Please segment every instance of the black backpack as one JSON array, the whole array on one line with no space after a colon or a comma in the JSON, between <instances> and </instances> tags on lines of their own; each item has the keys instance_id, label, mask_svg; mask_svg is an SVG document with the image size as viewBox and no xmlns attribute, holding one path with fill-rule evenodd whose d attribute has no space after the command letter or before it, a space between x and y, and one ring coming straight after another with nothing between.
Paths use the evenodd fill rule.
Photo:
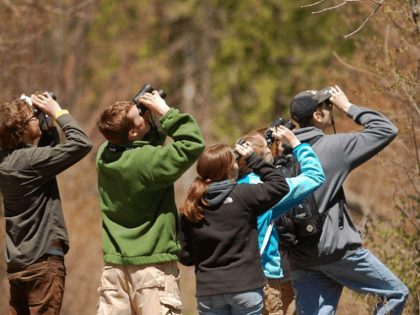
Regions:
<instances>
[{"instance_id":1,"label":"black backpack","mask_svg":"<svg viewBox=\"0 0 420 315\"><path fill-rule=\"evenodd\" d=\"M329 207L323 214L320 214L313 194L311 194L299 204L286 212L275 220L276 229L279 235L279 250L286 250L314 243L318 241L322 233L322 227L327 216ZM279 172L286 178L298 176L301 172L300 164L292 154L285 153L274 158L274 163ZM339 198L340 206L340 229L344 227L343 219L344 197L344 192L342 187L336 197ZM318 137L311 140L310 144L312 145L321 137ZM330 204L335 202L335 197Z\"/></svg>"}]
</instances>

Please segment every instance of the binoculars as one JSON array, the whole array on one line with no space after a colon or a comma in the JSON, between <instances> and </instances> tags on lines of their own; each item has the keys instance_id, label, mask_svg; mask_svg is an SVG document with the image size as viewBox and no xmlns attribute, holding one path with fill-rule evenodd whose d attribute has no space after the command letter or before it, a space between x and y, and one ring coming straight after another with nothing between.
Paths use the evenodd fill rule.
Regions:
<instances>
[{"instance_id":1,"label":"binoculars","mask_svg":"<svg viewBox=\"0 0 420 315\"><path fill-rule=\"evenodd\" d=\"M145 84L142 88L133 99L135 105L138 109L141 116L142 115L148 110L148 108L139 102L139 100L140 96L146 93L150 93L155 89L149 84ZM157 91L160 96L160 97L164 99L166 97L166 93L163 90L159 89Z\"/></svg>"},{"instance_id":2,"label":"binoculars","mask_svg":"<svg viewBox=\"0 0 420 315\"><path fill-rule=\"evenodd\" d=\"M233 148L233 149L235 156L236 160L239 160L241 157L235 148ZM242 147L242 143L243 145L246 141L242 139L240 139L237 143L237 145L241 145Z\"/></svg>"},{"instance_id":3,"label":"binoculars","mask_svg":"<svg viewBox=\"0 0 420 315\"><path fill-rule=\"evenodd\" d=\"M281 125L283 125L287 128L291 130L292 130L296 127L295 126L290 120L285 121L282 117L278 116L270 127L264 132L264 136L269 148L271 148L272 144L275 142L275 138L272 135L272 131L269 129L274 128L275 128Z\"/></svg>"},{"instance_id":4,"label":"binoculars","mask_svg":"<svg viewBox=\"0 0 420 315\"><path fill-rule=\"evenodd\" d=\"M35 115L38 117L41 130L47 130L49 129L49 125L51 121L51 118L49 117L37 107L33 104L31 97L27 96L23 92L20 98L24 100L31 106L33 110ZM57 98L53 92L47 91L43 91L42 94L47 93L51 96L52 99L57 100Z\"/></svg>"}]
</instances>

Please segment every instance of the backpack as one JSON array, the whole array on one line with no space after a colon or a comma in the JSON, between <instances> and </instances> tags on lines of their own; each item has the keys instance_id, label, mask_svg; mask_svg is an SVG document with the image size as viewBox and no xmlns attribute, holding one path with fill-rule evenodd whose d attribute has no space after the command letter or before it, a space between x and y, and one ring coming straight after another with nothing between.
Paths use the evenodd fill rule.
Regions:
<instances>
[{"instance_id":1,"label":"backpack","mask_svg":"<svg viewBox=\"0 0 420 315\"><path fill-rule=\"evenodd\" d=\"M313 194L310 195L299 204L286 212L275 220L276 227L279 237L279 250L287 250L314 243L318 241L322 233L322 228L329 211L330 206L339 198L340 208L340 219L339 226L341 230L344 226L343 214L344 204L344 192L342 186L336 197L332 200L324 213L320 214ZM277 169L285 178L298 176L301 172L300 164L293 155L286 153L275 157L274 162ZM313 145L321 136L311 140L309 144Z\"/></svg>"}]
</instances>

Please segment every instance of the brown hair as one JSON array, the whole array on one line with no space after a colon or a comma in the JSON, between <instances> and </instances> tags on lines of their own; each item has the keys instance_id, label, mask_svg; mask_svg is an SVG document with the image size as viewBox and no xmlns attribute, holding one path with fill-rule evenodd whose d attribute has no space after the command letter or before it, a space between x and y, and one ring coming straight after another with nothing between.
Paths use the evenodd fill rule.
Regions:
<instances>
[{"instance_id":1,"label":"brown hair","mask_svg":"<svg viewBox=\"0 0 420 315\"><path fill-rule=\"evenodd\" d=\"M204 199L205 192L206 192L210 183L223 180L228 179L230 171L235 161L234 153L231 147L223 144L215 144L205 149L197 162L197 172L199 176L190 187L184 204L180 209L180 212L191 222L200 222L204 217L204 207L208 205Z\"/></svg>"},{"instance_id":2,"label":"brown hair","mask_svg":"<svg viewBox=\"0 0 420 315\"><path fill-rule=\"evenodd\" d=\"M309 126L314 126L313 119L312 120L313 116L313 113L312 116L308 119L302 122L298 122L300 128L311 127ZM320 107L317 107L314 112L315 113L318 109Z\"/></svg>"},{"instance_id":3,"label":"brown hair","mask_svg":"<svg viewBox=\"0 0 420 315\"><path fill-rule=\"evenodd\" d=\"M129 132L134 126L133 120L127 117L128 113L133 105L134 106L133 102L127 101L119 101L114 104L104 109L101 113L98 121L97 126L99 130L107 140L114 144L121 144L128 141L128 136Z\"/></svg>"},{"instance_id":4,"label":"brown hair","mask_svg":"<svg viewBox=\"0 0 420 315\"><path fill-rule=\"evenodd\" d=\"M263 133L259 132L262 130L255 131L257 130L253 130L243 137L242 138L242 139L251 143L255 153L259 156L263 157L264 155L264 148L266 144L266 142L264 138ZM252 171L248 166L245 160L246 159L240 159L238 162L239 174L238 178L240 178L245 175L251 173Z\"/></svg>"},{"instance_id":5,"label":"brown hair","mask_svg":"<svg viewBox=\"0 0 420 315\"><path fill-rule=\"evenodd\" d=\"M9 150L13 149L17 146L23 142L22 138L25 133L27 126L28 113L33 112L30 106L24 99L17 99L13 101L3 104L0 108L0 147L3 149Z\"/></svg>"}]
</instances>

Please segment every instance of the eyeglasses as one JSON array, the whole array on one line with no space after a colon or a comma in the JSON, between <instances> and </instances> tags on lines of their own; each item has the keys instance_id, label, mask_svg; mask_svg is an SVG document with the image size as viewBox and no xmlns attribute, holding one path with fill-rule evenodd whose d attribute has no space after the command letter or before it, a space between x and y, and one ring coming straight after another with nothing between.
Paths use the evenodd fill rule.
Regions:
<instances>
[{"instance_id":1,"label":"eyeglasses","mask_svg":"<svg viewBox=\"0 0 420 315\"><path fill-rule=\"evenodd\" d=\"M328 109L330 109L334 106L333 105L330 101L331 100L326 100L326 105Z\"/></svg>"},{"instance_id":2,"label":"eyeglasses","mask_svg":"<svg viewBox=\"0 0 420 315\"><path fill-rule=\"evenodd\" d=\"M38 119L37 115L36 114L32 115L29 119L26 120L24 124L28 124L31 120Z\"/></svg>"},{"instance_id":3,"label":"eyeglasses","mask_svg":"<svg viewBox=\"0 0 420 315\"><path fill-rule=\"evenodd\" d=\"M332 109L333 105L329 100L327 100L323 101L324 102L318 104L317 109L316 107L315 111L321 108L324 103L325 103L326 109L328 110Z\"/></svg>"}]
</instances>

